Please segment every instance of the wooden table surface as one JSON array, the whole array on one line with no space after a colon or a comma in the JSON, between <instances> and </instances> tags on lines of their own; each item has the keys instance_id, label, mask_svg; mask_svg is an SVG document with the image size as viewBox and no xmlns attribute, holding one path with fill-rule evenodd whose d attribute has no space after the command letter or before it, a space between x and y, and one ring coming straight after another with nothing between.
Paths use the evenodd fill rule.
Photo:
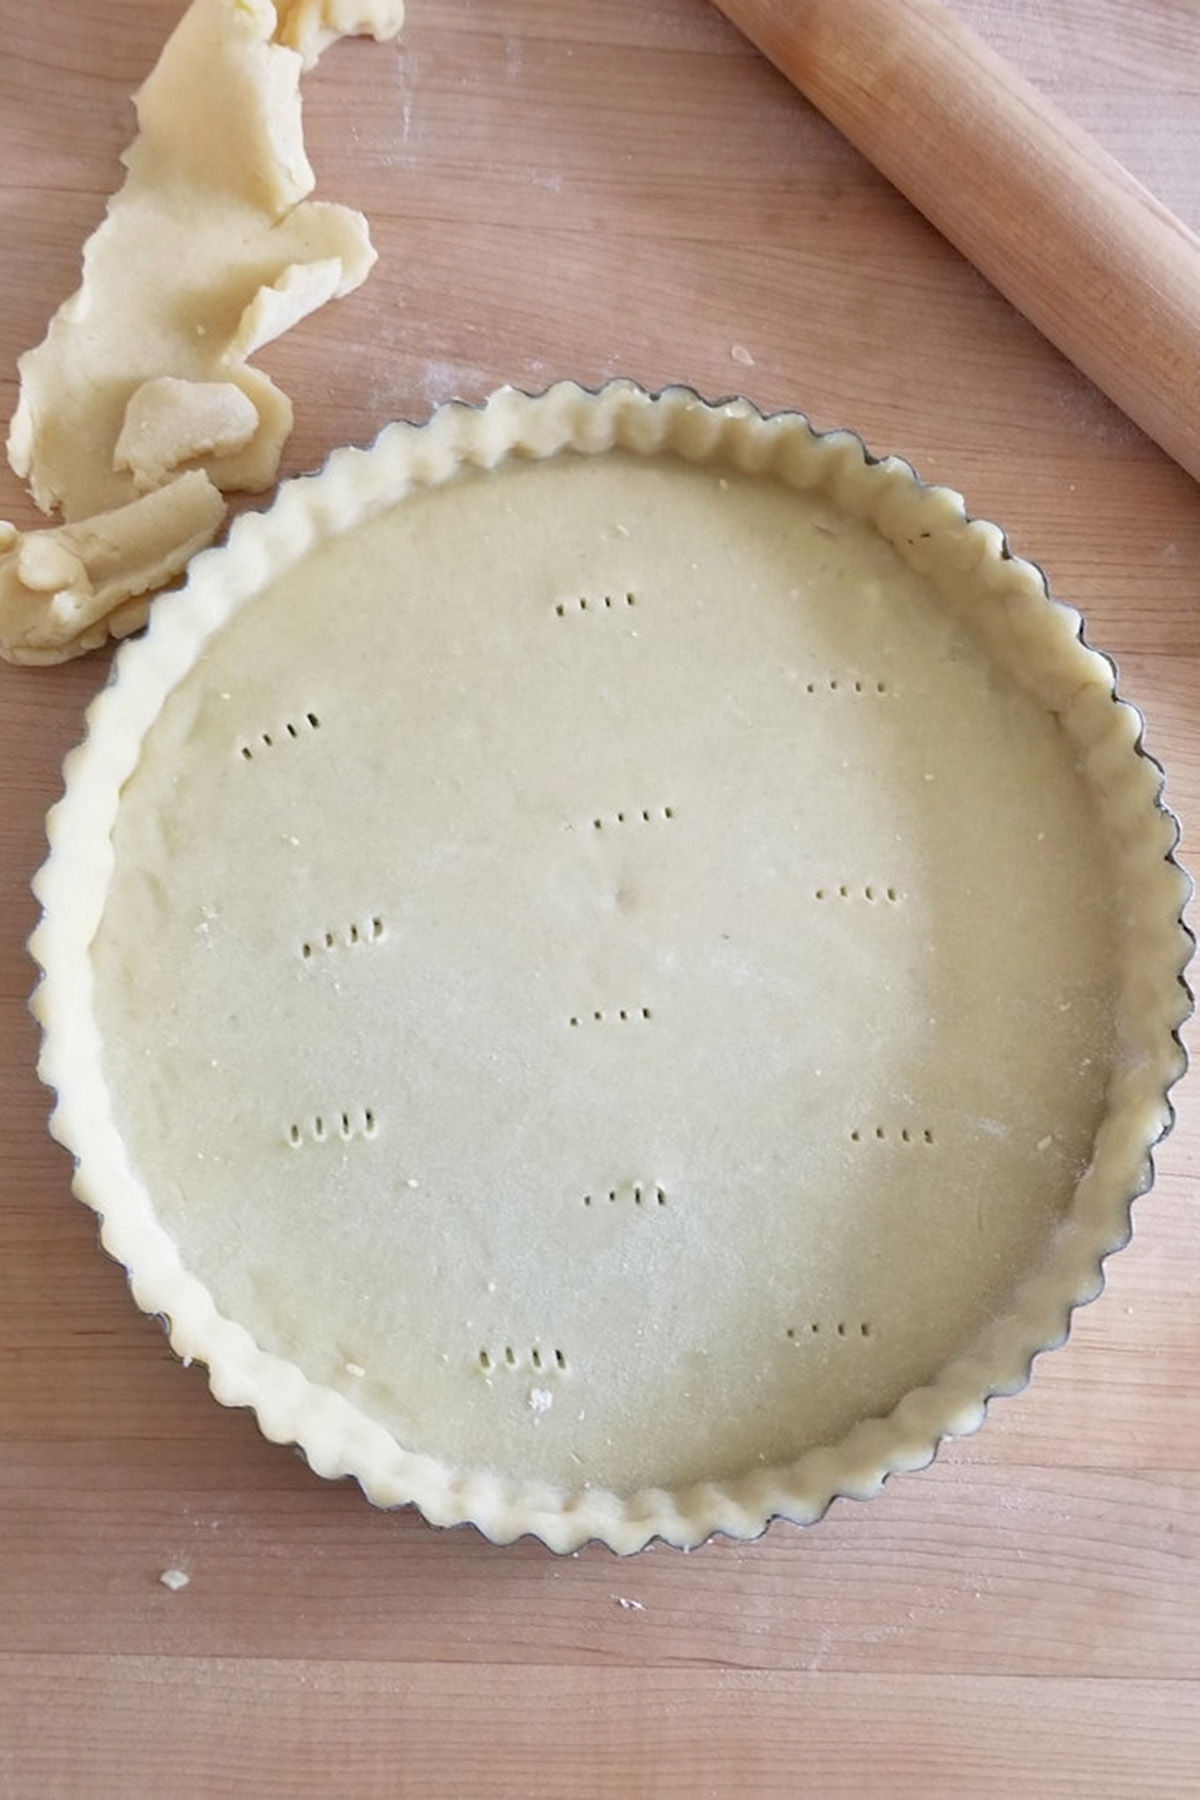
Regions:
<instances>
[{"instance_id":1,"label":"wooden table surface","mask_svg":"<svg viewBox=\"0 0 1200 1800\"><path fill-rule=\"evenodd\" d=\"M839 1501L821 1525L684 1555L659 1546L626 1563L597 1548L560 1561L529 1540L507 1550L369 1508L351 1484L329 1485L209 1398L201 1369L183 1370L132 1304L45 1130L25 952L45 809L107 659L51 671L0 670L0 1795L58 1796L725 1795L1200 1795L1200 1098L1194 1078L1177 1091L1181 1118L1103 1294L1021 1397L997 1403L986 1429L866 1505ZM704 2L691 0L412 0L403 45L340 44L308 82L308 141L323 193L364 208L381 257L365 288L306 323L261 359L297 402L290 471L451 395L619 373L802 408L958 487L1087 614L1092 640L1115 656L1187 829L1200 813L1200 493L961 260ZM175 0L0 0L0 404L12 411L15 361L71 287L132 127L129 97L182 8ZM1196 229L1200 227L1200 7L1195 0L955 0L975 28L1039 82ZM0 513L30 523L33 510L5 468ZM180 1593L159 1584L169 1566L191 1576Z\"/></svg>"}]
</instances>

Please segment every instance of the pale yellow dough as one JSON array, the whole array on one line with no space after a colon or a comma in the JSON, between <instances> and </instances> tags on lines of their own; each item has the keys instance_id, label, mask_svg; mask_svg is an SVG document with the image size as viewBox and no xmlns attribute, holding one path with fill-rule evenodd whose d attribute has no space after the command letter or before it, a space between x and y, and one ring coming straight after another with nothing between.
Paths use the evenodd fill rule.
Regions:
<instances>
[{"instance_id":1,"label":"pale yellow dough","mask_svg":"<svg viewBox=\"0 0 1200 1800\"><path fill-rule=\"evenodd\" d=\"M92 799L87 830L113 836L76 926L96 1082L86 1103L77 1067L57 1127L83 1158L83 1187L133 1258L138 1293L172 1315L178 1347L211 1361L220 1396L254 1402L271 1435L299 1435L318 1469L352 1469L379 1499L418 1498L432 1517L473 1516L500 1537L533 1528L561 1547L597 1530L618 1546L760 1526L771 1508L809 1517L837 1483L865 1491L1018 1371L1054 1321L1096 1269L1089 1231L1112 1244L1177 1050L1161 1020L1177 1001L1179 872L1166 873L1159 817L1103 662L1075 642L1073 620L898 465L869 471L855 445L825 447L683 397L655 403L619 387L592 403L572 389L477 416L460 412L335 466L230 549L227 570L164 615L103 715L90 765L121 797ZM124 1240L101 1191L105 1142L116 1190L143 1222ZM475 473L508 439L546 459ZM609 442L615 435L659 454L553 455ZM241 1332L220 1352L207 1307Z\"/></svg>"},{"instance_id":2,"label":"pale yellow dough","mask_svg":"<svg viewBox=\"0 0 1200 1800\"><path fill-rule=\"evenodd\" d=\"M1099 1123L1111 1056L1109 879L1096 821L1060 727L990 662L872 530L769 481L616 457L514 469L418 497L314 555L227 628L169 701L127 789L115 841L116 871L95 952L97 1011L122 1132L184 1256L227 1313L318 1381L348 1391L407 1441L458 1464L636 1490L786 1462L927 1381L1008 1298L1060 1219Z\"/></svg>"},{"instance_id":3,"label":"pale yellow dough","mask_svg":"<svg viewBox=\"0 0 1200 1800\"><path fill-rule=\"evenodd\" d=\"M13 469L29 481L37 505L74 523L104 515L119 541L140 536L139 520L121 521L120 510L186 472L200 474L209 485L207 542L215 535L224 511L216 493L269 488L293 420L289 398L246 359L325 301L347 294L363 280L375 259L363 215L343 206L305 200L315 183L301 135L300 75L334 38L351 32L392 37L402 21L400 0L194 0L136 98L139 134L124 156L127 178L86 247L81 287L58 311L42 344L20 359L21 391L7 446ZM0 560L0 653L29 661L24 621L37 595L10 554ZM131 561L124 593L118 567L106 572L110 607L144 592L183 567L199 508L192 502L171 555L162 557L151 581L145 562ZM82 636L47 613L36 630L38 660L93 647L95 618ZM144 618L145 603L122 616L125 629Z\"/></svg>"},{"instance_id":4,"label":"pale yellow dough","mask_svg":"<svg viewBox=\"0 0 1200 1800\"><path fill-rule=\"evenodd\" d=\"M28 664L52 664L99 647L110 637L121 637L143 625L148 596L185 569L192 555L213 541L226 511L220 494L201 471L192 471L125 506L73 524L22 533L0 524L0 649L9 661Z\"/></svg>"}]
</instances>

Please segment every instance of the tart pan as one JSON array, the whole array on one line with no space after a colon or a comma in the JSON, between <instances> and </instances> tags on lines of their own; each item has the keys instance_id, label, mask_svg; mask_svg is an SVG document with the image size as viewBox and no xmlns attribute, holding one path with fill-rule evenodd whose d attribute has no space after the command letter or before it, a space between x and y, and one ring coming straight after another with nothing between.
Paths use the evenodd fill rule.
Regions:
<instances>
[{"instance_id":1,"label":"tart pan","mask_svg":"<svg viewBox=\"0 0 1200 1800\"><path fill-rule=\"evenodd\" d=\"M1113 667L998 529L848 432L817 433L802 416L620 382L451 404L283 488L269 513L243 516L118 656L48 823L50 854L37 878L41 1077L56 1093L52 1127L143 1311L164 1316L177 1354L205 1364L218 1401L252 1407L267 1438L297 1444L321 1476L354 1476L378 1506L414 1505L438 1526L471 1521L498 1543L532 1532L554 1550L756 1536L774 1516L811 1523L838 1494L864 1498L982 1420L990 1397L1019 1390L1126 1239L1183 1064L1188 883L1138 713L1115 694Z\"/></svg>"}]
</instances>

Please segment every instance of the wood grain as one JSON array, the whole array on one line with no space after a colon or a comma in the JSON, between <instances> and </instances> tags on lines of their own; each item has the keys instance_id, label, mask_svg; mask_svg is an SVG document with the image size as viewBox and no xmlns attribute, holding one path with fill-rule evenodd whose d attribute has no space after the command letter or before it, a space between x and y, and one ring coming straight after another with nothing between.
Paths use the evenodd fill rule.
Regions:
<instances>
[{"instance_id":1,"label":"wood grain","mask_svg":"<svg viewBox=\"0 0 1200 1800\"><path fill-rule=\"evenodd\" d=\"M1200 239L1092 138L938 0L719 0L722 10L1018 309L1193 476L1200 478Z\"/></svg>"},{"instance_id":2,"label":"wood grain","mask_svg":"<svg viewBox=\"0 0 1200 1800\"><path fill-rule=\"evenodd\" d=\"M0 1794L21 1800L312 1795L1182 1795L1193 1792L1200 1745L1200 1130L1195 1076L1179 1087L1180 1121L1105 1291L1020 1397L994 1404L987 1428L867 1505L839 1502L821 1526L681 1556L658 1547L625 1564L596 1549L559 1562L530 1542L506 1550L368 1508L352 1486L327 1484L210 1399L200 1370L181 1370L96 1245L93 1220L69 1195L69 1163L46 1137L25 951L44 817L104 657L53 671L0 670ZM455 393L622 373L806 408L821 425L849 423L1001 521L1119 662L1189 834L1200 802L1200 492L955 253L704 1L412 0L402 48L338 45L307 87L308 139L322 194L364 207L381 257L366 287L293 332L264 359L297 402L289 470ZM100 216L131 127L130 91L150 67L182 0L0 0L0 410L12 412L15 360L76 281L80 242ZM1200 223L1195 4L1178 0L961 0L955 9L1196 228ZM33 509L4 470L0 514L32 523ZM192 1577L178 1594L157 1581L173 1565Z\"/></svg>"},{"instance_id":3,"label":"wood grain","mask_svg":"<svg viewBox=\"0 0 1200 1800\"><path fill-rule=\"evenodd\" d=\"M202 1795L245 1792L305 1797L351 1792L360 1800L499 1800L514 1795L579 1794L623 1800L634 1794L669 1800L754 1794L920 1794L934 1800L998 1800L1021 1794L1125 1800L1134 1793L1173 1800L1194 1790L1188 1745L1198 1723L1194 1690L1132 1680L1116 1700L1107 1682L963 1679L951 1689L918 1676L851 1678L815 1671L762 1675L727 1669L586 1672L554 1665L488 1666L457 1671L393 1661L355 1665L338 1663L64 1656L19 1666L10 1675L11 1692L22 1708L14 1743L34 1783L44 1774L58 1800L89 1800L97 1793L178 1792ZM51 1752L35 1721L52 1711L62 1717L60 1745L75 1754L74 1773L61 1780L62 1750ZM1082 1787L1074 1772L1111 1736L1112 1751ZM847 1785L848 1761L890 1773ZM345 1736L332 1741L324 1724L332 1713L345 1721ZM559 1776L541 1785L531 1773L551 1761ZM290 1746L289 1774L280 1779L278 1745Z\"/></svg>"}]
</instances>

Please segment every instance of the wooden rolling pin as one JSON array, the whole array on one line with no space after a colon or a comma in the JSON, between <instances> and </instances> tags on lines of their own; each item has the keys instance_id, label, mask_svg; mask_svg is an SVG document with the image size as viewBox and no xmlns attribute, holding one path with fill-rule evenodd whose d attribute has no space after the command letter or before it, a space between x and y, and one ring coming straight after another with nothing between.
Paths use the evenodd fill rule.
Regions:
<instances>
[{"instance_id":1,"label":"wooden rolling pin","mask_svg":"<svg viewBox=\"0 0 1200 1800\"><path fill-rule=\"evenodd\" d=\"M933 0L716 0L716 4L763 52L994 285L1194 478L1200 479L1200 238L969 29Z\"/></svg>"}]
</instances>

